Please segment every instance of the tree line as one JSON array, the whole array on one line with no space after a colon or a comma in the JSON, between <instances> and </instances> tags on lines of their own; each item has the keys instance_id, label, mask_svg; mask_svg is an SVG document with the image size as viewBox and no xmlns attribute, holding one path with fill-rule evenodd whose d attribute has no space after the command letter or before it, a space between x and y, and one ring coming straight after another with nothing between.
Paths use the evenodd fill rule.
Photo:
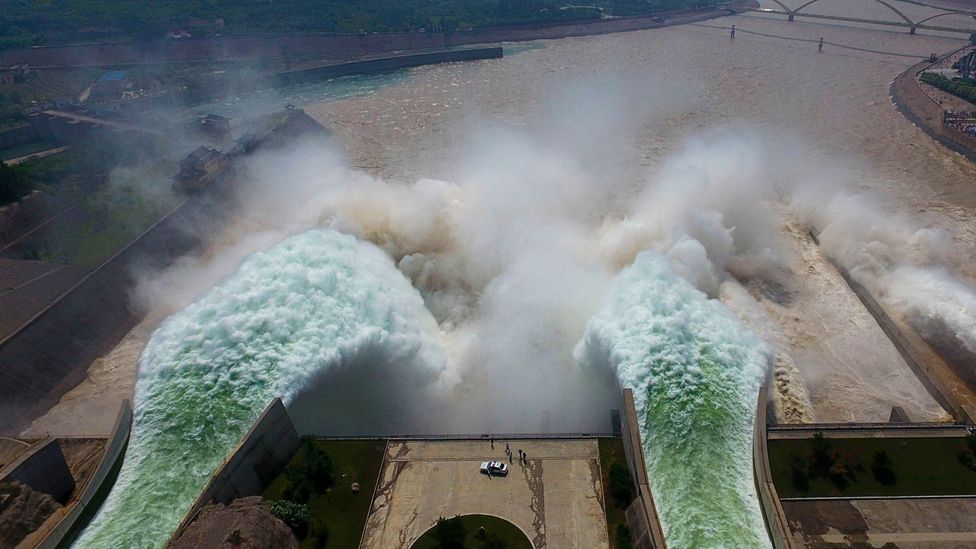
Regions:
<instances>
[{"instance_id":1,"label":"tree line","mask_svg":"<svg viewBox=\"0 0 976 549\"><path fill-rule=\"evenodd\" d=\"M662 10L715 4L716 0L595 0L591 1L517 0L210 0L203 2L184 0L127 1L107 0L6 0L0 14L0 49L76 42L162 39L169 30L185 29L194 34L235 34L259 32L335 32L340 33L417 31L448 32L461 28L592 19L610 15L637 15Z\"/></svg>"}]
</instances>

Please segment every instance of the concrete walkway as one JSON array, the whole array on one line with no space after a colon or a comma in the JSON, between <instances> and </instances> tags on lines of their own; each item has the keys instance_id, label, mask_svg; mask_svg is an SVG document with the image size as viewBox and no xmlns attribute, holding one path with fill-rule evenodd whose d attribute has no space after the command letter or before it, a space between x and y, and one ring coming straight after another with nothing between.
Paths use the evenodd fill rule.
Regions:
<instances>
[{"instance_id":1,"label":"concrete walkway","mask_svg":"<svg viewBox=\"0 0 976 549\"><path fill-rule=\"evenodd\" d=\"M900 427L894 426L888 427L880 426L876 428L850 427L843 425L831 425L827 426L817 426L781 429L772 427L768 428L767 433L768 440L805 439L812 438L815 433L822 433L825 438L956 438L965 437L968 433L965 427L957 425L951 425L931 427Z\"/></svg>"},{"instance_id":2,"label":"concrete walkway","mask_svg":"<svg viewBox=\"0 0 976 549\"><path fill-rule=\"evenodd\" d=\"M976 498L916 499L895 499L810 501L783 501L793 540L797 547L836 547L840 546L885 547L895 546L904 549L976 548Z\"/></svg>"},{"instance_id":3,"label":"concrete walkway","mask_svg":"<svg viewBox=\"0 0 976 549\"><path fill-rule=\"evenodd\" d=\"M495 440L493 450L488 441L418 441L392 442L388 445L380 478L365 529L362 548L406 549L441 517L470 514L487 514L504 518L519 527L537 548L566 548L603 549L609 546L605 516L597 440L524 440L510 441L514 462L507 477L489 477L478 472L480 463L488 460L509 461L504 452L506 440ZM522 466L518 461L519 448L528 454L528 466Z\"/></svg>"}]
</instances>

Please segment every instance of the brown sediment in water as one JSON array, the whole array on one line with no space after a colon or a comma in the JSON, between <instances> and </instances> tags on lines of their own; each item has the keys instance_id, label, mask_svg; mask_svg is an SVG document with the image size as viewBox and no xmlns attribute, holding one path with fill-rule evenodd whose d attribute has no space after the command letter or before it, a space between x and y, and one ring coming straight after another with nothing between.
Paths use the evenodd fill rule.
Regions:
<instances>
[{"instance_id":1,"label":"brown sediment in water","mask_svg":"<svg viewBox=\"0 0 976 549\"><path fill-rule=\"evenodd\" d=\"M60 436L108 436L111 432L123 400L132 400L139 358L152 332L159 325L160 318L152 316L146 318L128 333L112 351L92 363L87 372L87 379L67 393L42 416L34 420L30 427L20 434L25 437Z\"/></svg>"}]
</instances>

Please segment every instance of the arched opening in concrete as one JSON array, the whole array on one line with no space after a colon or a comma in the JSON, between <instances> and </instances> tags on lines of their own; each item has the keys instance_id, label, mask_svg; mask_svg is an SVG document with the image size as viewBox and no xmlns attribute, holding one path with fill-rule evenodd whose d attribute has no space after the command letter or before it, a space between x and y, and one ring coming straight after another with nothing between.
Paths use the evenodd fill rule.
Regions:
<instances>
[{"instance_id":1,"label":"arched opening in concrete","mask_svg":"<svg viewBox=\"0 0 976 549\"><path fill-rule=\"evenodd\" d=\"M411 549L434 549L439 548L444 536L449 536L466 548L476 549L499 546L501 541L507 549L533 549L533 545L526 533L515 524L501 517L484 514L470 514L457 516L439 521L428 529L411 545Z\"/></svg>"}]
</instances>

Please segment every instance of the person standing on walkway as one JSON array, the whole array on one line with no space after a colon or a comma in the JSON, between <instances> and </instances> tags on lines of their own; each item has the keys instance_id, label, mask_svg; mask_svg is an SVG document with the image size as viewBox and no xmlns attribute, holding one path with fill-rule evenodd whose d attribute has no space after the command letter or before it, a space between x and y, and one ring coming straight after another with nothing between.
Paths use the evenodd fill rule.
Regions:
<instances>
[{"instance_id":1,"label":"person standing on walkway","mask_svg":"<svg viewBox=\"0 0 976 549\"><path fill-rule=\"evenodd\" d=\"M735 33L736 31L734 23L731 27L730 34L730 38L734 39L735 37Z\"/></svg>"},{"instance_id":2,"label":"person standing on walkway","mask_svg":"<svg viewBox=\"0 0 976 549\"><path fill-rule=\"evenodd\" d=\"M824 38L822 36L819 41L818 50L819 53L822 53L823 49L824 42Z\"/></svg>"},{"instance_id":3,"label":"person standing on walkway","mask_svg":"<svg viewBox=\"0 0 976 549\"><path fill-rule=\"evenodd\" d=\"M494 447L494 441L493 437L494 436L490 437L490 442L491 448L493 451Z\"/></svg>"}]
</instances>

